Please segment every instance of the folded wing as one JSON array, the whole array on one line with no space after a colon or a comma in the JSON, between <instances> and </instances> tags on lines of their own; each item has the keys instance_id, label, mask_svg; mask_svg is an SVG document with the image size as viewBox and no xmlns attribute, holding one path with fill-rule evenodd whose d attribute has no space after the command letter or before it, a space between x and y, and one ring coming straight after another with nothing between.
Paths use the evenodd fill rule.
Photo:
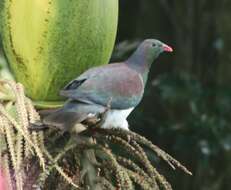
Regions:
<instances>
[{"instance_id":1,"label":"folded wing","mask_svg":"<svg viewBox=\"0 0 231 190\"><path fill-rule=\"evenodd\" d=\"M75 100L91 104L98 104L103 106L107 106L109 102L112 109L127 109L136 106L140 101L142 99L144 88L142 77L134 70L130 68L124 63L117 63L91 69L81 75L77 78L70 82L60 93L61 95L69 98Z\"/></svg>"}]
</instances>

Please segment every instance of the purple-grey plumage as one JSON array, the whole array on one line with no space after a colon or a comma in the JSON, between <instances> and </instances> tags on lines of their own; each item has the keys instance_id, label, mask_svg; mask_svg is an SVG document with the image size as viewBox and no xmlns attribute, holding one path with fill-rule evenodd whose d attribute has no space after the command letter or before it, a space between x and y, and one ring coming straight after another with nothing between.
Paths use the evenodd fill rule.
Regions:
<instances>
[{"instance_id":1,"label":"purple-grey plumage","mask_svg":"<svg viewBox=\"0 0 231 190\"><path fill-rule=\"evenodd\" d=\"M127 109L136 106L140 101L143 95L144 89L144 83L141 74L140 74L126 64L124 63L116 63L91 69L86 72L66 86L61 92L61 95L69 98L90 104L97 104L106 106L110 100L110 105L112 109Z\"/></svg>"},{"instance_id":2,"label":"purple-grey plumage","mask_svg":"<svg viewBox=\"0 0 231 190\"><path fill-rule=\"evenodd\" d=\"M61 90L60 94L65 97L69 98L69 100L63 108L44 119L44 123L54 125L56 126L62 124L62 128L65 128L65 125L72 125L75 123L81 122L90 115L101 114L110 102L110 111L108 111L105 123L104 122L103 127L120 127L128 129L128 124L126 120L127 117L131 112L139 103L143 96L144 90L151 64L163 51L171 52L172 50L169 46L157 40L149 39L143 42L137 49L133 55L126 61L119 63L110 64L98 67L92 68L88 70L65 86L63 90Z\"/></svg>"}]
</instances>

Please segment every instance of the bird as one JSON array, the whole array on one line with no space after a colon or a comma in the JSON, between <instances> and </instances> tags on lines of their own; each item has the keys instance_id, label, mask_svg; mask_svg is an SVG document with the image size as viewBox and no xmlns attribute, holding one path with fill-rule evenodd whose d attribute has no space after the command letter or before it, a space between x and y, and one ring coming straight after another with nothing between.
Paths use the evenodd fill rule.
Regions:
<instances>
[{"instance_id":1,"label":"bird","mask_svg":"<svg viewBox=\"0 0 231 190\"><path fill-rule=\"evenodd\" d=\"M155 39L145 39L138 47L135 51L126 61L99 66L91 68L70 82L60 91L60 95L68 99L67 100L63 107L55 111L44 117L42 121L44 125L55 127L62 130L69 130L79 123L81 123L88 119L99 116L101 114L105 115L100 127L105 129L112 128L118 128L126 130L129 130L129 126L127 118L130 114L138 105L142 100L150 69L153 62L163 52L172 52L173 50L171 47L160 41Z\"/></svg>"}]
</instances>

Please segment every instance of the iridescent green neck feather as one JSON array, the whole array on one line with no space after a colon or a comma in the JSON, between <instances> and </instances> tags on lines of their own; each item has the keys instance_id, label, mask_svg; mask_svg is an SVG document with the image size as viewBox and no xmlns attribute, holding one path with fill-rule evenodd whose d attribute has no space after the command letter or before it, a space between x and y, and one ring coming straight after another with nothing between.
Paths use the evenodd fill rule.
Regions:
<instances>
[{"instance_id":1,"label":"iridescent green neck feather","mask_svg":"<svg viewBox=\"0 0 231 190\"><path fill-rule=\"evenodd\" d=\"M150 44L151 42L154 43L150 40L146 40L148 41L143 42L138 48L131 56L127 61L126 64L130 65L128 66L134 69L141 74L143 78L144 84L146 84L148 76L148 75L151 65L156 58L158 58L159 54L163 51L161 47L163 46L156 47L158 48L153 47L153 44Z\"/></svg>"}]
</instances>

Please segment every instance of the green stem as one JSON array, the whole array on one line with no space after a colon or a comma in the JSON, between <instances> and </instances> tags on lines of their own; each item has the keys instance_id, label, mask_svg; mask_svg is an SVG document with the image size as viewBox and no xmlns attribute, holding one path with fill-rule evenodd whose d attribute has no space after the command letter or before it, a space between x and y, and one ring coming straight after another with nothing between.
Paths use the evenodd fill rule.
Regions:
<instances>
[{"instance_id":1,"label":"green stem","mask_svg":"<svg viewBox=\"0 0 231 190\"><path fill-rule=\"evenodd\" d=\"M47 101L33 101L33 105L38 109L54 109L62 107L65 101L49 101L51 102Z\"/></svg>"}]
</instances>

